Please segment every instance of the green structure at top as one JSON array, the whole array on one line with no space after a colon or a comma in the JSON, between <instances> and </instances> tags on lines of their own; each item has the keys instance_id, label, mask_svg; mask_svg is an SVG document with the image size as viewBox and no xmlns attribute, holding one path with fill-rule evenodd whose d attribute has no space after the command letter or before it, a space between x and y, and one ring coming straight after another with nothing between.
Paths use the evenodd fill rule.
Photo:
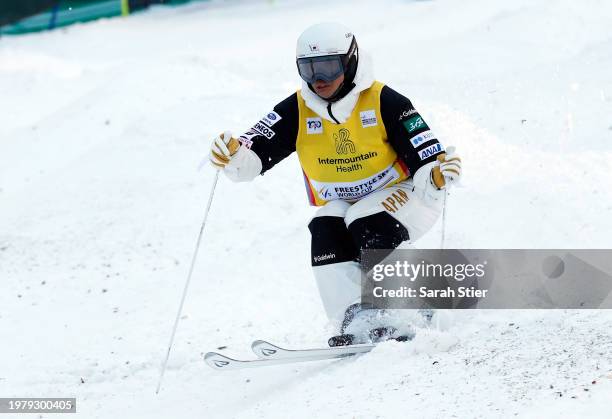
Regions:
<instances>
[{"instance_id":1,"label":"green structure at top","mask_svg":"<svg viewBox=\"0 0 612 419\"><path fill-rule=\"evenodd\" d=\"M19 34L46 30L69 25L79 22L84 22L104 18L127 15L135 11L143 9L153 4L169 4L173 5L186 3L193 0L1 0L0 5L0 34L5 35Z\"/></svg>"}]
</instances>

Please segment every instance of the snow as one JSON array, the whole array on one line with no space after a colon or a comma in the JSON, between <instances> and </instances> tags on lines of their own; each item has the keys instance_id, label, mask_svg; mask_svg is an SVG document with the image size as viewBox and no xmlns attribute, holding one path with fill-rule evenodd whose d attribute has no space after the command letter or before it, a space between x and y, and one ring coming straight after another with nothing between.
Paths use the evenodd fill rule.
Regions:
<instances>
[{"instance_id":1,"label":"snow","mask_svg":"<svg viewBox=\"0 0 612 419\"><path fill-rule=\"evenodd\" d=\"M153 394L214 173L211 169L196 170L212 137L227 128L242 131L300 85L293 59L294 41L305 26L320 20L341 20L353 28L363 49L373 55L378 78L411 98L446 145L455 145L465 161L465 186L452 191L448 204L446 246L464 248L610 248L612 204L610 173L612 157L612 5L603 1L432 1L313 1L200 2L178 8L159 7L126 19L104 20L52 32L0 39L0 301L0 394L4 397L78 397L78 416L89 418L372 417L523 417L528 418L609 417L612 394L611 311L490 311L439 313L437 327L421 329L412 343L383 343L370 354L348 359L222 373L210 370L201 355L222 345L229 356L246 357L251 340L263 338L287 347L321 346L330 334L308 263L309 234L305 226L314 211L307 204L297 160L293 156L250 184L233 184L223 177L219 180L204 240L160 395ZM438 247L441 225L437 225L417 246Z\"/></svg>"}]
</instances>

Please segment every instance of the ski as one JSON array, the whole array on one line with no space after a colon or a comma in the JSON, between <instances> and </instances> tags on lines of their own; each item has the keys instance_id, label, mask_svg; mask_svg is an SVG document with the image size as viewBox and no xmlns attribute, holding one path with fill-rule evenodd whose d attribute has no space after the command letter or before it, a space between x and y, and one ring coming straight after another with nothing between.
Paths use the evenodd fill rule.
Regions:
<instances>
[{"instance_id":1,"label":"ski","mask_svg":"<svg viewBox=\"0 0 612 419\"><path fill-rule=\"evenodd\" d=\"M262 340L257 340L252 343L251 347L254 353L261 359L289 359L305 357L311 357L322 356L332 358L368 352L372 350L375 346L374 344L361 344L333 347L306 349L286 349Z\"/></svg>"},{"instance_id":2,"label":"ski","mask_svg":"<svg viewBox=\"0 0 612 419\"><path fill-rule=\"evenodd\" d=\"M374 346L369 344L353 345L344 347L296 350L292 350L281 348L264 341L255 341L253 344L253 350L261 358L252 360L239 360L214 352L207 353L204 357L205 362L212 368L218 370L230 370L261 367L293 363L315 361L340 358L352 355L371 351Z\"/></svg>"},{"instance_id":3,"label":"ski","mask_svg":"<svg viewBox=\"0 0 612 419\"><path fill-rule=\"evenodd\" d=\"M342 357L338 355L319 355L270 359L239 360L231 358L221 354L213 352L208 352L204 358L206 363L215 370L230 370L278 365L284 364L332 359Z\"/></svg>"}]
</instances>

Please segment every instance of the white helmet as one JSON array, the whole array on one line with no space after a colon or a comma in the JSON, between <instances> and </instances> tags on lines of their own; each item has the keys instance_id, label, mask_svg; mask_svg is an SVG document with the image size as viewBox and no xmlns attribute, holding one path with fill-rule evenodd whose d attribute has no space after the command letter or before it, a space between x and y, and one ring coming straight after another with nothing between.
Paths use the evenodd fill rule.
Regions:
<instances>
[{"instance_id":1,"label":"white helmet","mask_svg":"<svg viewBox=\"0 0 612 419\"><path fill-rule=\"evenodd\" d=\"M336 23L320 23L311 26L304 30L297 41L296 54L296 59L310 57L333 55L342 55L348 52L354 39L352 32L346 26Z\"/></svg>"},{"instance_id":2,"label":"white helmet","mask_svg":"<svg viewBox=\"0 0 612 419\"><path fill-rule=\"evenodd\" d=\"M344 73L346 85L350 86L356 72L358 59L358 49L355 37L351 31L343 25L336 23L320 23L309 27L301 34L297 41L296 52L296 62L301 78L310 85L318 80L332 81Z\"/></svg>"}]
</instances>

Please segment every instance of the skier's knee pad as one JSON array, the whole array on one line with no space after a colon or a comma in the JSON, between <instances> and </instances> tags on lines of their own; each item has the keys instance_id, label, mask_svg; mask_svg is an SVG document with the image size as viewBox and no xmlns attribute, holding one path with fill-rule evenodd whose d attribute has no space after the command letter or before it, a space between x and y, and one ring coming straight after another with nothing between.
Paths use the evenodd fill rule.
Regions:
<instances>
[{"instance_id":1,"label":"skier's knee pad","mask_svg":"<svg viewBox=\"0 0 612 419\"><path fill-rule=\"evenodd\" d=\"M395 218L386 212L379 212L361 218L357 218L348 225L348 229L355 243L359 249L394 249L401 243L409 239L409 234L407 229Z\"/></svg>"},{"instance_id":2,"label":"skier's knee pad","mask_svg":"<svg viewBox=\"0 0 612 419\"><path fill-rule=\"evenodd\" d=\"M370 249L387 249L387 252L378 251L376 259L369 257L368 260L369 264L376 264L386 257L391 251L410 238L407 229L397 220L386 212L381 212L356 219L349 224L348 229L351 234L352 239L359 251ZM365 261L360 261L363 270L367 272L373 267L364 265Z\"/></svg>"},{"instance_id":3,"label":"skier's knee pad","mask_svg":"<svg viewBox=\"0 0 612 419\"><path fill-rule=\"evenodd\" d=\"M347 229L344 220L345 215L350 205L343 201L332 201L319 209L309 224L308 227L311 233L311 262L312 266L318 266L355 260L358 255L357 250L352 240L351 235Z\"/></svg>"}]
</instances>

